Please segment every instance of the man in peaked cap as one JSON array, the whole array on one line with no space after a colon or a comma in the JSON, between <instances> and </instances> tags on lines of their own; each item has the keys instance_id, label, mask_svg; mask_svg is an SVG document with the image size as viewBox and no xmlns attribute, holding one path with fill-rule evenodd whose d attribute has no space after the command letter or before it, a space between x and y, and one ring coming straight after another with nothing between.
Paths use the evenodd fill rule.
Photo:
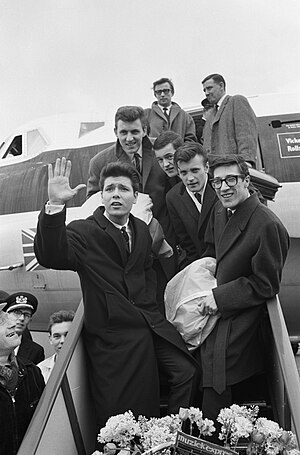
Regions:
<instances>
[{"instance_id":1,"label":"man in peaked cap","mask_svg":"<svg viewBox=\"0 0 300 455\"><path fill-rule=\"evenodd\" d=\"M2 310L7 304L5 302L0 304L0 426L1 430L0 447L0 453L7 455L16 455L44 388L44 381L40 370L31 362L23 361L14 355L14 350L20 343L20 337L16 332L16 320L12 313L6 313Z\"/></svg>"},{"instance_id":2,"label":"man in peaked cap","mask_svg":"<svg viewBox=\"0 0 300 455\"><path fill-rule=\"evenodd\" d=\"M28 327L33 315L37 311L38 302L37 298L33 295L29 293L21 291L10 295L5 299L7 304L3 309L14 318L16 323L16 333L21 336L21 343L15 350L16 355L23 360L31 361L36 364L44 360L45 356L43 347L33 341L30 333Z\"/></svg>"}]
</instances>

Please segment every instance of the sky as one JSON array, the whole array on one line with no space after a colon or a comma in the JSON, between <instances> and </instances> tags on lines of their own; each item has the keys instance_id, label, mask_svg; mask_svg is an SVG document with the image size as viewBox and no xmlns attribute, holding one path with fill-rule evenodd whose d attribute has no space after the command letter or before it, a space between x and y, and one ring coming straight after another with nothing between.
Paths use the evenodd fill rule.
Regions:
<instances>
[{"instance_id":1,"label":"sky","mask_svg":"<svg viewBox=\"0 0 300 455\"><path fill-rule=\"evenodd\" d=\"M265 93L300 92L300 0L73 0L1 0L0 19L0 141L11 133L15 128L31 120L50 115L73 112L98 112L103 120L112 119L117 108L122 105L138 105L149 107L153 101L152 82L162 77L171 77L175 86L175 95L173 99L185 108L198 105L203 98L201 79L209 74L217 72L223 75L227 83L227 93L233 94L238 93L248 96Z\"/></svg>"}]
</instances>

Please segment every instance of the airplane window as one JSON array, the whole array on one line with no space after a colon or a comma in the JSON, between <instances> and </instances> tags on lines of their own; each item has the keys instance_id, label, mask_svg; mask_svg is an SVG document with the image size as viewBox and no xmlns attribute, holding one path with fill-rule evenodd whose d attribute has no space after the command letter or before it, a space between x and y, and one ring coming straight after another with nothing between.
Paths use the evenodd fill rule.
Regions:
<instances>
[{"instance_id":1,"label":"airplane window","mask_svg":"<svg viewBox=\"0 0 300 455\"><path fill-rule=\"evenodd\" d=\"M22 136L20 135L21 136L16 136L13 140L11 144L8 148L6 152L3 156L2 159L13 156L20 156L22 153Z\"/></svg>"},{"instance_id":2,"label":"airplane window","mask_svg":"<svg viewBox=\"0 0 300 455\"><path fill-rule=\"evenodd\" d=\"M47 146L47 142L43 136L41 135L40 131L36 129L36 130L29 131L27 134L27 152L28 156L33 155L35 155L44 151L45 147Z\"/></svg>"},{"instance_id":3,"label":"airplane window","mask_svg":"<svg viewBox=\"0 0 300 455\"><path fill-rule=\"evenodd\" d=\"M87 134L92 131L97 129L105 125L105 122L81 122L80 127L79 134L79 138Z\"/></svg>"}]
</instances>

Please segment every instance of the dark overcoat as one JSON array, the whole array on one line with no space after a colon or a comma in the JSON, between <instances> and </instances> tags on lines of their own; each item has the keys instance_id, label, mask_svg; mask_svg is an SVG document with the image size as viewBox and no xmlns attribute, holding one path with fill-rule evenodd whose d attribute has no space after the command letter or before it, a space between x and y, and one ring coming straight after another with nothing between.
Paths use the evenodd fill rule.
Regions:
<instances>
[{"instance_id":1,"label":"dark overcoat","mask_svg":"<svg viewBox=\"0 0 300 455\"><path fill-rule=\"evenodd\" d=\"M1 430L0 443L0 455L16 455L20 445L32 418L36 408L45 386L44 380L40 369L31 362L27 361L23 361L17 356L18 367L19 367L17 387L13 401L11 396L5 388L0 383L0 426Z\"/></svg>"},{"instance_id":2,"label":"dark overcoat","mask_svg":"<svg viewBox=\"0 0 300 455\"><path fill-rule=\"evenodd\" d=\"M43 210L40 215L35 243L36 257L40 263L46 267L57 269L70 269L78 272L80 278L83 295L85 324L84 335L90 366L90 377L99 425L104 425L108 417L131 409L134 413L149 416L159 416L159 390L158 373L153 342L153 333L169 341L191 358L180 335L168 321L159 312L156 302L156 281L152 266L150 234L147 225L142 221L130 215L130 223L133 235L133 248L129 256L121 232L103 214L103 208L98 208L93 215L85 220L76 220L65 227L65 211L54 215L46 215Z\"/></svg>"},{"instance_id":3,"label":"dark overcoat","mask_svg":"<svg viewBox=\"0 0 300 455\"><path fill-rule=\"evenodd\" d=\"M201 257L205 250L204 236L211 212L214 205L218 199L215 192L207 182L203 198L201 213L200 214L195 204L188 193L184 184L180 182L169 191L166 198L167 206L172 224L179 244L186 253L186 259L182 265L185 266Z\"/></svg>"},{"instance_id":4,"label":"dark overcoat","mask_svg":"<svg viewBox=\"0 0 300 455\"><path fill-rule=\"evenodd\" d=\"M289 236L284 226L274 213L259 201L255 193L239 205L228 222L226 211L220 202L215 205L207 231L206 240L209 245L204 255L215 257L217 262L216 275L217 287L212 290L221 316L215 328L201 347L201 354L204 378L203 382L205 386L213 386L220 391L224 385L225 379L227 385L235 384L255 374L263 371L263 359L259 333L266 300L272 298L279 290L282 271L289 247Z\"/></svg>"},{"instance_id":5,"label":"dark overcoat","mask_svg":"<svg viewBox=\"0 0 300 455\"><path fill-rule=\"evenodd\" d=\"M203 135L204 140L203 145L204 149L209 153L217 155L232 154L239 154L243 156L245 160L258 167L257 159L258 139L257 119L246 97L239 95L231 96L227 95L221 104L212 122L205 125Z\"/></svg>"},{"instance_id":6,"label":"dark overcoat","mask_svg":"<svg viewBox=\"0 0 300 455\"><path fill-rule=\"evenodd\" d=\"M44 350L42 346L35 342L27 336L23 334L22 338L21 343L18 350L18 357L22 359L24 361L30 361L37 365L39 363L45 359Z\"/></svg>"}]
</instances>

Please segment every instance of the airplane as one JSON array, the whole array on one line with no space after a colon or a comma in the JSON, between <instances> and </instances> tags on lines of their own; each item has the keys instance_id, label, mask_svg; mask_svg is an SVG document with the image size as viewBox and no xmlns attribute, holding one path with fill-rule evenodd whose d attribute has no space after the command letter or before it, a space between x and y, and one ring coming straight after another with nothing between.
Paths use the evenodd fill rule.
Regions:
<instances>
[{"instance_id":1,"label":"airplane","mask_svg":"<svg viewBox=\"0 0 300 455\"><path fill-rule=\"evenodd\" d=\"M1 237L0 254L0 288L9 293L22 290L33 293L39 299L39 307L31 326L31 331L45 331L50 313L62 309L76 309L81 299L80 283L76 273L69 271L58 271L45 269L38 264L33 253L33 241L36 229L38 214L47 199L47 164L55 162L56 158L64 156L72 161L71 187L87 181L89 161L95 154L111 145L115 140L113 121L104 121L100 114L93 113L82 113L78 114L63 114L33 121L15 130L0 146L0 189L1 193L0 208L0 233ZM259 95L247 98L258 117L259 133L259 159L263 172L252 171L253 178L263 191L269 191L268 205L284 223L291 237L291 247L283 274L280 297L293 349L297 350L300 339L300 319L294 316L298 313L297 303L300 290L300 280L298 272L300 260L300 94L279 94ZM99 203L98 198L85 202L85 192L81 191L69 204L67 221L88 216ZM186 109L194 118L196 125L201 120L203 109L201 105Z\"/></svg>"}]
</instances>

